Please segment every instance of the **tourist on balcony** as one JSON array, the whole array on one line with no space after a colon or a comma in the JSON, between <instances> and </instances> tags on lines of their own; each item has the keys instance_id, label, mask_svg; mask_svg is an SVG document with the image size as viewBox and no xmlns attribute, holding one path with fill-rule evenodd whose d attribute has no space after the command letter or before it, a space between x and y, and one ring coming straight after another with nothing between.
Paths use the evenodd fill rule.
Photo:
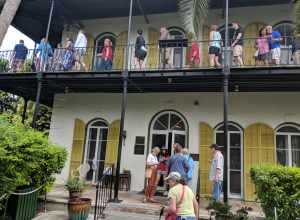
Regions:
<instances>
[{"instance_id":1,"label":"tourist on balcony","mask_svg":"<svg viewBox=\"0 0 300 220\"><path fill-rule=\"evenodd\" d=\"M164 48L160 48L160 67L163 68L172 68L171 59L171 48L167 47L162 47ZM161 27L160 32L160 40L168 40L169 38L169 32L166 27Z\"/></svg>"},{"instance_id":2,"label":"tourist on balcony","mask_svg":"<svg viewBox=\"0 0 300 220\"><path fill-rule=\"evenodd\" d=\"M295 30L294 34L293 43L292 50L293 56L292 56L294 64L299 65L300 65L300 34Z\"/></svg>"},{"instance_id":3,"label":"tourist on balcony","mask_svg":"<svg viewBox=\"0 0 300 220\"><path fill-rule=\"evenodd\" d=\"M113 55L113 47L112 43L110 39L106 38L104 41L104 45L102 50L101 53L97 54L97 57L101 59L100 64L99 70L102 71L108 71L112 69Z\"/></svg>"},{"instance_id":4,"label":"tourist on balcony","mask_svg":"<svg viewBox=\"0 0 300 220\"><path fill-rule=\"evenodd\" d=\"M183 148L181 144L177 143L176 142L173 146L173 147L175 154L170 157L168 164L168 173L175 172L181 173L180 174L182 178L182 182L183 184L187 184L187 174L189 170L189 165L187 159L183 156L182 151Z\"/></svg>"},{"instance_id":5,"label":"tourist on balcony","mask_svg":"<svg viewBox=\"0 0 300 220\"><path fill-rule=\"evenodd\" d=\"M71 39L67 38L66 41L64 48L63 63L62 62L63 69L64 71L68 71L72 69L75 64L75 50L73 42Z\"/></svg>"},{"instance_id":6,"label":"tourist on balcony","mask_svg":"<svg viewBox=\"0 0 300 220\"><path fill-rule=\"evenodd\" d=\"M75 68L78 72L79 71L83 68L85 71L89 71L88 70L84 61L84 57L86 53L87 47L87 37L86 37L83 29L80 29L77 36L74 46L76 51L75 64Z\"/></svg>"},{"instance_id":7,"label":"tourist on balcony","mask_svg":"<svg viewBox=\"0 0 300 220\"><path fill-rule=\"evenodd\" d=\"M148 155L146 163L146 174L145 172L146 181L147 185L145 191L145 195L144 202L157 202L154 200L154 196L156 191L157 168L159 163L158 160L157 156L158 156L160 152L160 148L158 147L154 147L149 155Z\"/></svg>"},{"instance_id":8,"label":"tourist on balcony","mask_svg":"<svg viewBox=\"0 0 300 220\"><path fill-rule=\"evenodd\" d=\"M28 49L27 48L24 44L24 41L22 40L20 40L18 44L15 45L13 55L12 68L12 72L21 72L25 61L28 53Z\"/></svg>"},{"instance_id":9,"label":"tourist on balcony","mask_svg":"<svg viewBox=\"0 0 300 220\"><path fill-rule=\"evenodd\" d=\"M191 46L189 56L190 67L195 68L195 67L199 67L200 61L200 50L198 42L195 40L193 40Z\"/></svg>"},{"instance_id":10,"label":"tourist on balcony","mask_svg":"<svg viewBox=\"0 0 300 220\"><path fill-rule=\"evenodd\" d=\"M189 169L188 167L187 178L187 183L190 188L192 188L192 181L193 175L194 165L194 161L187 148L183 148L182 151L183 155L186 159L188 161Z\"/></svg>"},{"instance_id":11,"label":"tourist on balcony","mask_svg":"<svg viewBox=\"0 0 300 220\"><path fill-rule=\"evenodd\" d=\"M220 67L221 65L219 61L219 59L221 52L222 42L222 38L220 33L218 30L218 26L216 25L212 25L211 28L209 36L209 53L210 67Z\"/></svg>"},{"instance_id":12,"label":"tourist on balcony","mask_svg":"<svg viewBox=\"0 0 300 220\"><path fill-rule=\"evenodd\" d=\"M180 173L176 172L171 172L166 179L166 181L170 188L168 195L168 205L165 209L166 215L166 220L176 219L177 220L197 220L199 215L199 206L195 196L191 189L187 186L182 184L181 181L181 177Z\"/></svg>"},{"instance_id":13,"label":"tourist on balcony","mask_svg":"<svg viewBox=\"0 0 300 220\"><path fill-rule=\"evenodd\" d=\"M36 70L39 71L44 71L48 69L50 63L50 59L53 55L53 53L51 45L47 42L46 42L45 38L43 38L40 43L37 49L36 66L37 64Z\"/></svg>"},{"instance_id":14,"label":"tourist on balcony","mask_svg":"<svg viewBox=\"0 0 300 220\"><path fill-rule=\"evenodd\" d=\"M243 62L243 30L241 26L238 22L233 22L232 25L234 32L231 46L233 50L233 64L240 67L244 65Z\"/></svg>"},{"instance_id":15,"label":"tourist on balcony","mask_svg":"<svg viewBox=\"0 0 300 220\"><path fill-rule=\"evenodd\" d=\"M223 180L224 166L224 158L222 154L218 145L214 144L213 144L209 147L212 149L213 153L213 157L210 170L209 176L209 180L213 182L213 191L212 193L213 197L216 201L220 201L220 199L222 191Z\"/></svg>"},{"instance_id":16,"label":"tourist on balcony","mask_svg":"<svg viewBox=\"0 0 300 220\"><path fill-rule=\"evenodd\" d=\"M61 44L59 43L58 42L57 47L54 51L52 62L52 68L51 66L52 71L59 71L63 70L63 63L62 65L64 56L64 50Z\"/></svg>"},{"instance_id":17,"label":"tourist on balcony","mask_svg":"<svg viewBox=\"0 0 300 220\"><path fill-rule=\"evenodd\" d=\"M140 70L144 69L143 68L143 64L145 59L147 55L147 50L145 40L143 36L143 30L139 29L137 32L138 37L137 35L135 46L135 66Z\"/></svg>"},{"instance_id":18,"label":"tourist on balcony","mask_svg":"<svg viewBox=\"0 0 300 220\"><path fill-rule=\"evenodd\" d=\"M259 37L260 38L256 39L256 44L255 46L257 50L256 65L268 65L268 57L270 49L269 48L269 44L268 39L267 32L266 28L262 28L259 32Z\"/></svg>"},{"instance_id":19,"label":"tourist on balcony","mask_svg":"<svg viewBox=\"0 0 300 220\"><path fill-rule=\"evenodd\" d=\"M275 65L280 65L281 57L281 43L280 45L281 39L281 35L279 31L273 30L272 26L268 25L270 26L267 26L267 31L269 42L269 46L271 50L271 54L272 64Z\"/></svg>"}]
</instances>

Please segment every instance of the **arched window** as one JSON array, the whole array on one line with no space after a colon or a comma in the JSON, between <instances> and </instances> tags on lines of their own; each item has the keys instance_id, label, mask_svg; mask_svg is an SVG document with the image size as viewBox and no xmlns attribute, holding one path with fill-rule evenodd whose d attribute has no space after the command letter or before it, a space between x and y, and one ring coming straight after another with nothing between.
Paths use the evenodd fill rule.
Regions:
<instances>
[{"instance_id":1,"label":"arched window","mask_svg":"<svg viewBox=\"0 0 300 220\"><path fill-rule=\"evenodd\" d=\"M277 130L276 135L276 145L277 159L277 163L287 166L295 166L300 167L300 126L293 124L285 124L280 126Z\"/></svg>"},{"instance_id":2,"label":"arched window","mask_svg":"<svg viewBox=\"0 0 300 220\"><path fill-rule=\"evenodd\" d=\"M171 58L173 62L172 63L173 67L181 67L184 65L185 59L185 54L186 52L184 48L174 48L172 51L172 58ZM169 34L170 39L182 39L186 38L184 30L178 27L170 27L168 28Z\"/></svg>"},{"instance_id":3,"label":"arched window","mask_svg":"<svg viewBox=\"0 0 300 220\"><path fill-rule=\"evenodd\" d=\"M87 181L96 182L98 179L100 175L101 177L104 167L106 150L108 130L108 125L106 121L102 119L95 119L90 122L87 126L86 139L84 159L84 164L88 164L90 168L90 169L87 174L86 179Z\"/></svg>"},{"instance_id":4,"label":"arched window","mask_svg":"<svg viewBox=\"0 0 300 220\"><path fill-rule=\"evenodd\" d=\"M228 157L228 161L230 161L230 165L228 168L228 178L229 176L228 190L230 197L235 197L242 198L243 174L243 131L237 124L233 123L229 123L228 144L229 148L227 152ZM223 148L224 146L224 126L221 122L215 129L215 134L216 144ZM224 154L224 148L223 151Z\"/></svg>"},{"instance_id":5,"label":"arched window","mask_svg":"<svg viewBox=\"0 0 300 220\"><path fill-rule=\"evenodd\" d=\"M174 111L163 111L154 117L151 123L150 128L150 139L151 137L150 149L156 146L163 148L168 148L169 154L173 153L172 152L172 146L174 143L178 143L186 147L188 142L188 126L186 121L184 117L180 114Z\"/></svg>"},{"instance_id":6,"label":"arched window","mask_svg":"<svg viewBox=\"0 0 300 220\"><path fill-rule=\"evenodd\" d=\"M295 25L292 22L288 21L283 21L285 22L281 22L275 25L274 25L273 29L276 30L281 33L282 38L283 38L282 42L281 42L283 46L287 47L292 45L292 40L293 42L292 36L294 36Z\"/></svg>"}]
</instances>

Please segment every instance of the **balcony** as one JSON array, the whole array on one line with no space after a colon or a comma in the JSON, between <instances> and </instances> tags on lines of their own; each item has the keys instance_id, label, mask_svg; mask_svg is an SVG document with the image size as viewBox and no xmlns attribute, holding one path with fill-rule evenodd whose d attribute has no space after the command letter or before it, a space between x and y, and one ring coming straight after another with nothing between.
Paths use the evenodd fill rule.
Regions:
<instances>
[{"instance_id":1,"label":"balcony","mask_svg":"<svg viewBox=\"0 0 300 220\"><path fill-rule=\"evenodd\" d=\"M73 48L69 50L62 48L55 49L54 51L28 50L25 61L15 60L15 51L0 51L0 58L0 89L30 99L34 100L37 88L37 82L41 79L43 86L43 91L41 95L41 102L48 105L52 105L53 98L56 93L90 93L101 92L118 93L122 92L122 73L126 67L124 55L127 47L123 45L117 45L112 47L113 53L111 62L104 70L101 65L102 60L100 54L103 47L91 48ZM141 69L135 60L135 45L129 45L129 61L128 65L129 81L129 92L222 92L222 66L224 55L220 52L220 67L211 67L209 63L208 48L210 42L206 41L193 42L200 54L200 62L191 62L192 45L186 39L179 41L169 41L165 44L146 45L147 55ZM283 37L281 41L281 53L279 65L273 64L268 54L263 62L256 62L254 56L256 51L255 44L255 39L244 39L243 66L236 66L232 62L229 90L233 92L258 92L281 91L300 91L300 67L294 58L292 51L292 37ZM82 56L82 63L78 62L80 52ZM69 55L73 57L70 62L66 59Z\"/></svg>"}]
</instances>

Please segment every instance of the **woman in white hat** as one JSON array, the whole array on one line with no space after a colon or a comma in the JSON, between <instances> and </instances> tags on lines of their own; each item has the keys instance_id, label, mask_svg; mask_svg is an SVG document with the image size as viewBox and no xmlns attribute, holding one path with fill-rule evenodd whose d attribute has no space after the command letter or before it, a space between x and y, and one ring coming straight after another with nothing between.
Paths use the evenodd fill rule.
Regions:
<instances>
[{"instance_id":1,"label":"woman in white hat","mask_svg":"<svg viewBox=\"0 0 300 220\"><path fill-rule=\"evenodd\" d=\"M181 176L179 173L175 172L171 172L166 179L165 179L170 187L169 193L168 195L169 201L169 205L166 209L167 215L166 214L166 219L173 219L173 216L176 215L176 220L198 220L199 216L199 208L198 203L193 192L192 191L188 186L184 185L181 184Z\"/></svg>"}]
</instances>

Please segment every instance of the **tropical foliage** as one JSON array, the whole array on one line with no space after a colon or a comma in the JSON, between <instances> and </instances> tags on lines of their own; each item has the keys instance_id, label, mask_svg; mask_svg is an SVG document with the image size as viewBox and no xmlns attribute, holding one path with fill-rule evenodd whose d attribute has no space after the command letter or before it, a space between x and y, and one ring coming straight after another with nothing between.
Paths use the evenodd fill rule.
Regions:
<instances>
[{"instance_id":1,"label":"tropical foliage","mask_svg":"<svg viewBox=\"0 0 300 220\"><path fill-rule=\"evenodd\" d=\"M266 215L267 219L274 219L274 208L276 207L277 211L278 219L282 220L286 220L297 219L300 215L300 168L292 167L274 166L268 165L266 166L259 166L251 169L251 177L255 185L256 192L257 196L261 203L264 211Z\"/></svg>"},{"instance_id":2,"label":"tropical foliage","mask_svg":"<svg viewBox=\"0 0 300 220\"><path fill-rule=\"evenodd\" d=\"M53 183L54 179L53 174L60 173L67 158L67 153L65 149L59 146L50 143L43 133L36 131L29 127L24 125L18 120L7 115L1 115L0 118L0 206L1 206L10 193L21 187L30 186L37 188L42 186L45 190Z\"/></svg>"}]
</instances>

